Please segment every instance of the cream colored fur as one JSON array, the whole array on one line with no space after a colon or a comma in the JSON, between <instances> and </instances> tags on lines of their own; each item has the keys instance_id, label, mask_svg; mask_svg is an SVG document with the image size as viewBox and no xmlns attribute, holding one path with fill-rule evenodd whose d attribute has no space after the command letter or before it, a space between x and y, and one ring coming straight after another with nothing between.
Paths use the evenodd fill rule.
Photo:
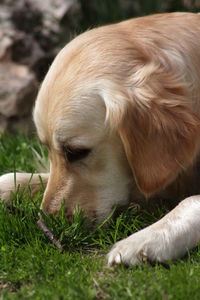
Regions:
<instances>
[{"instance_id":1,"label":"cream colored fur","mask_svg":"<svg viewBox=\"0 0 200 300\"><path fill-rule=\"evenodd\" d=\"M48 181L41 208L47 213L54 213L58 211L64 198L68 218L72 215L76 205L80 206L90 218L94 218L100 222L108 215L114 205L123 205L143 197L149 198L158 195L174 198L174 190L179 189L180 194L185 182L193 181L196 174L194 168L198 161L200 147L200 15L185 13L173 13L150 16L126 21L118 24L97 28L82 34L70 42L56 57L41 86L34 109L34 120L40 140L48 146L50 159L50 174L44 175L44 181ZM200 240L200 196L193 196L184 200L164 218L151 226L117 243L108 255L108 262L111 266L116 263L137 264L144 259L163 262L182 256L187 250L197 245ZM90 149L91 151L87 157L71 162L65 157L66 148L75 149ZM9 198L9 191L14 188L11 174L0 177L1 198ZM17 174L17 182L23 186L30 175ZM38 184L37 175L34 175L31 185Z\"/></svg>"}]
</instances>

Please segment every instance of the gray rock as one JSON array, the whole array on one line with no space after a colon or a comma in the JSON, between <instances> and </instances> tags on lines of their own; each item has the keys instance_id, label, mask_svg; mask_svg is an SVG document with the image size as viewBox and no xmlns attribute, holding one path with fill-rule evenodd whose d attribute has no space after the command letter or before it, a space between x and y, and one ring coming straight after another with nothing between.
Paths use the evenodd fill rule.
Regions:
<instances>
[{"instance_id":1,"label":"gray rock","mask_svg":"<svg viewBox=\"0 0 200 300\"><path fill-rule=\"evenodd\" d=\"M36 96L38 88L38 82L42 80L50 65L53 59L62 46L63 40L67 41L80 20L81 16L81 12L80 5L78 0L19 0L15 1L11 0L1 0L0 5L0 131L8 130L12 131L18 129L24 131L28 131L33 128L32 117L32 109ZM65 29L61 24L64 19Z\"/></svg>"},{"instance_id":2,"label":"gray rock","mask_svg":"<svg viewBox=\"0 0 200 300\"><path fill-rule=\"evenodd\" d=\"M9 62L5 63L1 63L0 66L0 113L6 117L21 116L26 115L31 109L35 99L37 91L38 85L34 75L26 66L19 65L12 63Z\"/></svg>"},{"instance_id":3,"label":"gray rock","mask_svg":"<svg viewBox=\"0 0 200 300\"><path fill-rule=\"evenodd\" d=\"M22 120L30 119L27 127L32 128L32 120L31 113L32 109L36 96L38 88L38 84L34 74L25 66L15 64L11 62L0 63L0 130L6 130L4 129L12 130L19 129L19 124L22 124ZM25 131L25 127L20 126L21 131ZM16 121L16 126L14 125Z\"/></svg>"}]
</instances>

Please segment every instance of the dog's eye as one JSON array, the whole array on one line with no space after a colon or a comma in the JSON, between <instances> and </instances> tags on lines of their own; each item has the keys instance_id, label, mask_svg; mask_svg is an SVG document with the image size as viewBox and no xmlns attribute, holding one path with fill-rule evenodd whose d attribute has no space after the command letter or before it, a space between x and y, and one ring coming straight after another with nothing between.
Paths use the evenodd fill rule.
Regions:
<instances>
[{"instance_id":1,"label":"dog's eye","mask_svg":"<svg viewBox=\"0 0 200 300\"><path fill-rule=\"evenodd\" d=\"M73 162L83 159L87 157L91 151L91 149L85 148L80 149L74 148L70 148L68 147L64 149L65 155L66 158L68 162Z\"/></svg>"}]
</instances>

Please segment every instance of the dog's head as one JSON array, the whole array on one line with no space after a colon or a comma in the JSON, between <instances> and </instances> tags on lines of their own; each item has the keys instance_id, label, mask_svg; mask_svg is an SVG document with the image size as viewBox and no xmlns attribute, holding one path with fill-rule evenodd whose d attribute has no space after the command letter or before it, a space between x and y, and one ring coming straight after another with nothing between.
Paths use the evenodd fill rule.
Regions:
<instances>
[{"instance_id":1,"label":"dog's head","mask_svg":"<svg viewBox=\"0 0 200 300\"><path fill-rule=\"evenodd\" d=\"M197 137L199 129L199 121L188 104L187 97L188 90L186 84L177 77L175 62L171 63L166 53L159 53L153 44L147 45L131 35L127 23L120 25L114 25L92 30L81 35L68 44L58 55L52 65L41 87L34 110L34 119L39 137L48 147L50 159L50 176L42 204L44 211L52 213L59 210L63 200L69 215L73 213L75 206L80 206L90 217L96 217L99 221L107 215L115 204L125 204L133 196L136 185L143 195L148 196L156 193L174 180L178 173L193 161L197 151Z\"/></svg>"}]
</instances>

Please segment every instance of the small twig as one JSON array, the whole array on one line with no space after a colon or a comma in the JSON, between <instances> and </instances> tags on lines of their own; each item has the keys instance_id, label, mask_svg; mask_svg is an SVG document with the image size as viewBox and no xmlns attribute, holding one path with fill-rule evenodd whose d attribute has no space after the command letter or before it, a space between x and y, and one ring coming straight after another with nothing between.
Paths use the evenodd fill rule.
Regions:
<instances>
[{"instance_id":1,"label":"small twig","mask_svg":"<svg viewBox=\"0 0 200 300\"><path fill-rule=\"evenodd\" d=\"M39 219L37 222L38 227L43 231L46 236L51 242L52 243L59 249L62 251L63 251L63 247L59 241L58 241L54 235L48 228L42 219Z\"/></svg>"}]
</instances>

